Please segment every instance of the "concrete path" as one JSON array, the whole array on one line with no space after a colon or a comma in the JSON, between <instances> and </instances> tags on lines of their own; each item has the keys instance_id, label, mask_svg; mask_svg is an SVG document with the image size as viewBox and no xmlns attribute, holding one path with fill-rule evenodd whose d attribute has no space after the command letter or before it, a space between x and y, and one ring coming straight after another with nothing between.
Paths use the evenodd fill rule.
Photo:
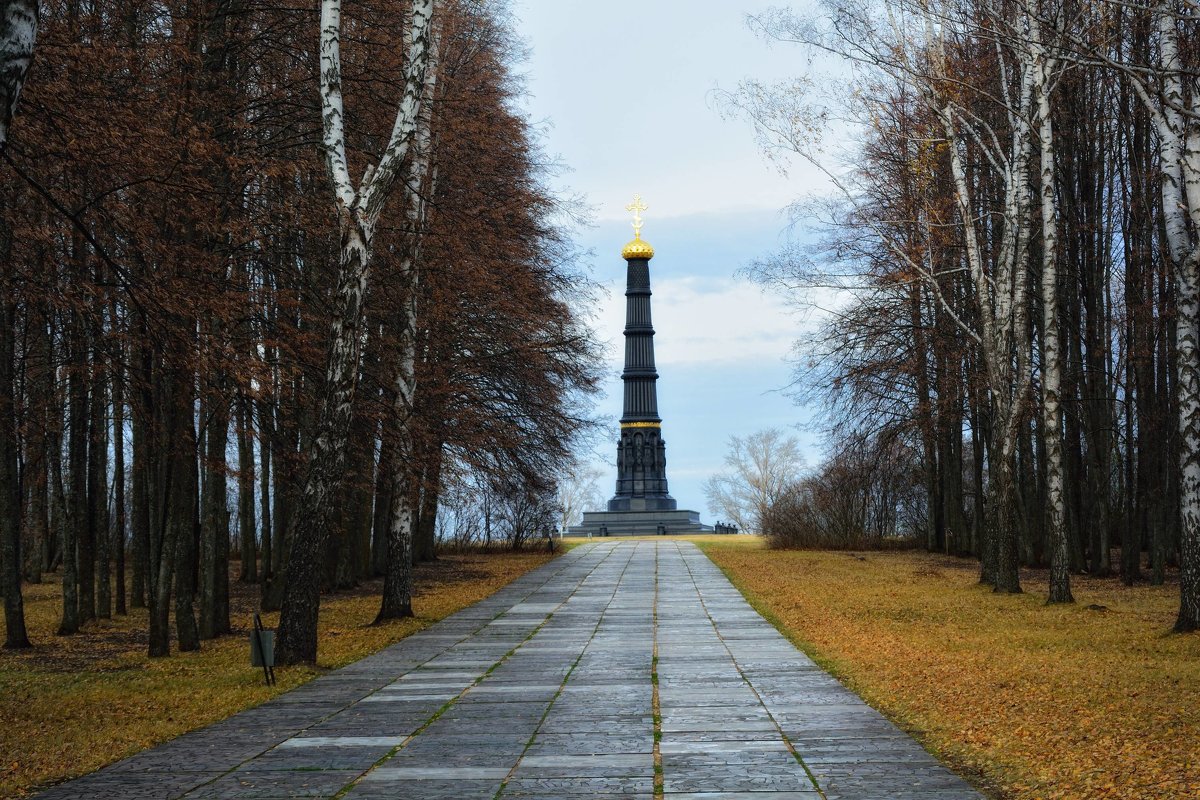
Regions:
<instances>
[{"instance_id":1,"label":"concrete path","mask_svg":"<svg viewBox=\"0 0 1200 800\"><path fill-rule=\"evenodd\" d=\"M780 800L965 800L981 796L802 654L750 607L716 567L692 543L668 540L589 543L524 576L491 597L396 645L262 705L39 795L45 800L346 798L350 800L475 800L585 797Z\"/></svg>"}]
</instances>

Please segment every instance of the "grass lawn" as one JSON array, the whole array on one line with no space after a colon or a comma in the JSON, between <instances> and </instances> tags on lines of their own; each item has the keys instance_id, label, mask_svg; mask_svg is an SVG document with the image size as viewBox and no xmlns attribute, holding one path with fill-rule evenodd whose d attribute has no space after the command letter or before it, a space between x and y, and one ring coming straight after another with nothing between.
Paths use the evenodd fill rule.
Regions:
<instances>
[{"instance_id":1,"label":"grass lawn","mask_svg":"<svg viewBox=\"0 0 1200 800\"><path fill-rule=\"evenodd\" d=\"M1143 800L1200 797L1200 635L1171 635L1178 604L1178 585L1123 587L1118 581L1073 577L1075 606L1045 606L1047 574L1035 571L1023 573L1024 596L997 595L977 584L978 568L974 562L914 552L849 553L768 551L757 538L732 537L697 541L754 605L815 659L950 764L994 796L1024 800L1060 798Z\"/></svg>"},{"instance_id":2,"label":"grass lawn","mask_svg":"<svg viewBox=\"0 0 1200 800\"><path fill-rule=\"evenodd\" d=\"M146 610L136 609L127 617L90 623L77 637L55 637L60 615L60 582L53 575L40 585L26 586L26 618L34 649L18 653L0 652L0 798L22 797L40 786L79 776L136 752L258 704L327 671L377 651L490 594L523 573L550 560L548 553L445 555L437 562L416 568L415 618L369 627L378 610L380 583L367 584L357 590L322 597L318 668L278 669L278 686L264 687L261 670L250 668L247 637L257 603L257 589L234 585L232 620L236 635L202 643L202 651L153 660L146 657ZM264 615L264 624L274 628L278 614Z\"/></svg>"}]
</instances>

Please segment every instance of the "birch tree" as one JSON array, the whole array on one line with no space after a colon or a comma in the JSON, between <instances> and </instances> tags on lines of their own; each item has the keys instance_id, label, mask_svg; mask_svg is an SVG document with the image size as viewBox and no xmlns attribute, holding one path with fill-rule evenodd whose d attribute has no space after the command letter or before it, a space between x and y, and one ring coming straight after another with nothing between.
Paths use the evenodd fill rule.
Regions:
<instances>
[{"instance_id":1,"label":"birch tree","mask_svg":"<svg viewBox=\"0 0 1200 800\"><path fill-rule=\"evenodd\" d=\"M1148 37L1125 56L1098 49L1083 36L1071 41L1071 55L1078 64L1115 70L1134 92L1148 115L1157 141L1161 226L1174 289L1175 308L1174 377L1176 397L1177 463L1179 490L1178 507L1181 604L1174 630L1181 632L1200 630L1200 75L1185 55L1194 45L1195 5L1185 0L1156 0L1148 5L1127 7L1131 14L1149 14ZM1126 5L1110 0L1093 10L1089 23L1093 29L1104 29ZM1133 560L1132 578L1140 571L1139 560Z\"/></svg>"},{"instance_id":2,"label":"birch tree","mask_svg":"<svg viewBox=\"0 0 1200 800\"><path fill-rule=\"evenodd\" d=\"M414 473L402 464L411 464L414 444L411 428L417 387L417 334L421 240L427 208L425 198L432 193L433 173L432 99L436 86L438 43L436 28L431 28L426 57L427 65L422 106L418 115L415 136L415 149L406 182L408 193L406 212L408 227L408 248L399 265L400 284L404 295L399 312L393 407L395 431L394 447L401 458L393 464L387 544L387 565L381 606L375 622L412 616L412 575L415 508Z\"/></svg>"},{"instance_id":3,"label":"birch tree","mask_svg":"<svg viewBox=\"0 0 1200 800\"><path fill-rule=\"evenodd\" d=\"M1061 64L1043 41L1042 24L1036 12L1027 15L1028 37L1023 51L1033 78L1035 118L1040 155L1041 263L1041 293L1043 317L1042 378L1042 410L1046 459L1046 512L1051 551L1050 603L1074 602L1070 591L1069 558L1065 514L1062 390L1063 379L1058 288L1058 216L1056 173L1056 148L1050 95Z\"/></svg>"},{"instance_id":4,"label":"birch tree","mask_svg":"<svg viewBox=\"0 0 1200 800\"><path fill-rule=\"evenodd\" d=\"M1175 628L1179 632L1200 630L1200 104L1200 76L1184 62L1180 26L1187 20L1194 24L1194 8L1184 2L1179 9L1173 0L1160 0L1151 7L1152 28L1157 36L1159 61L1121 67L1150 114L1157 136L1162 175L1160 186L1165 237L1173 273L1177 313L1175 362L1179 436L1181 605Z\"/></svg>"},{"instance_id":5,"label":"birch tree","mask_svg":"<svg viewBox=\"0 0 1200 800\"><path fill-rule=\"evenodd\" d=\"M560 533L564 534L569 527L579 523L585 510L601 508L604 499L598 482L607 475L599 467L581 462L574 462L558 477L556 501L561 511L559 526Z\"/></svg>"},{"instance_id":6,"label":"birch tree","mask_svg":"<svg viewBox=\"0 0 1200 800\"><path fill-rule=\"evenodd\" d=\"M104 602L106 565L125 555L123 535L111 538L115 559L103 556L106 500L129 512L134 605L149 605L150 654L169 656L175 631L184 650L223 632L228 507L223 484L236 493L245 579L260 558L264 605L283 602L289 557L300 589L283 622L283 635L316 618L314 583L348 585L373 575L361 554L387 548L397 464L406 487L420 474L421 499L394 538L405 552L411 539L431 549L443 454L447 476L474 469L489 480L514 473L546 475L558 469L589 420L574 412L577 399L595 385L596 350L571 299L588 290L566 231L561 199L545 189L535 131L515 109L522 84L511 69L521 53L503 0L437 6L451 59L439 65L437 128L431 128L432 52L421 73L421 41L431 42L429 4L395 0L326 10L321 48L295 48L315 16L282 7L228 0L215 3L43 0L37 48L72 57L40 60L24 89L0 178L0 326L0 385L0 497L9 509L0 528L0 588L16 610L23 560L29 577L60 571L64 633L76 632ZM395 107L365 99L342 130L340 82L411 88ZM406 557L395 557L387 598L412 611ZM319 119L305 110L324 84L330 148L308 148ZM335 59L340 26L353 42ZM229 435L237 435L238 461L226 458ZM362 152L382 154L364 175ZM339 215L328 214L331 182ZM137 148L111 148L111 141L139 142ZM384 208L389 189L403 201ZM116 609L126 596L118 576Z\"/></svg>"},{"instance_id":7,"label":"birch tree","mask_svg":"<svg viewBox=\"0 0 1200 800\"><path fill-rule=\"evenodd\" d=\"M942 293L941 277L907 249L903 241L878 222L871 224L871 234L880 237L896 260L924 282L943 310L978 348L990 404L987 513L980 580L1003 592L1020 592L1015 485L1019 435L1028 416L1032 387L1031 291L1029 273L1032 188L1034 75L1028 59L1014 58L996 37L1007 10L991 3L960 8L948 2L920 2L879 5L869 1L830 8L830 30L782 11L766 16L760 23L768 36L803 43L854 61L871 74L912 89L936 116L948 155L963 256L974 300L974 319L964 317ZM797 110L798 103L761 113L762 107L779 99L753 86L741 107L748 107L762 139L778 141L820 168L851 207L861 202L861 192L852 177L839 170L819 141L824 131L818 120L831 114L814 115ZM999 69L976 76L959 75L956 65L986 56L993 48ZM983 183L981 170L991 177ZM992 25L982 37L983 25ZM867 213L854 219L872 219Z\"/></svg>"},{"instance_id":8,"label":"birch tree","mask_svg":"<svg viewBox=\"0 0 1200 800\"><path fill-rule=\"evenodd\" d=\"M1195 4L1181 0L1067 5L1030 0L826 1L822 19L775 10L753 21L768 36L856 62L850 92L821 95L818 78L770 88L750 83L736 98L771 151L797 153L824 169L837 197L809 202L832 233L817 255L783 252L751 274L792 297L830 286L852 290L853 300L804 344L816 343L816 356L796 369L803 397L821 401L834 438L883 432L904 437L923 454L930 548L942 549L938 532L973 505L973 531L964 548L983 560L982 578L1003 592L1019 589L1017 565L1050 566L1050 601L1071 601L1070 571L1109 574L1112 545L1120 543L1122 581L1139 582L1147 549L1152 583L1170 581L1177 556L1182 590L1177 630L1196 630L1200 608L1200 212L1200 91ZM863 147L832 144L828 132L846 118L868 133ZM974 492L961 493L964 468L971 470ZM972 452L969 461L960 457L968 436Z\"/></svg>"},{"instance_id":9,"label":"birch tree","mask_svg":"<svg viewBox=\"0 0 1200 800\"><path fill-rule=\"evenodd\" d=\"M36 0L3 0L0 4L0 152L5 151L10 126L16 113L19 96L32 61L38 25L38 10Z\"/></svg>"},{"instance_id":10,"label":"birch tree","mask_svg":"<svg viewBox=\"0 0 1200 800\"><path fill-rule=\"evenodd\" d=\"M968 267L974 288L979 324L979 343L992 404L993 424L988 499L990 541L984 544L982 580L1001 592L1020 592L1019 559L1014 502L1018 435L1032 387L1029 275L1029 218L1031 205L1030 166L1033 153L1031 129L1034 71L1026 60L1012 65L1015 76L1010 82L1003 52L996 54L1001 62L996 89L1008 127L1008 141L958 101L956 82L947 71L946 50L948 37L969 34L964 21L951 28L947 11L940 17L927 10L924 21L934 80L926 94L941 120L948 148ZM1001 224L994 259L985 254L978 225L986 218L974 199L977 194L968 176L965 151L969 144L977 145L991 169L998 175L1003 194Z\"/></svg>"},{"instance_id":11,"label":"birch tree","mask_svg":"<svg viewBox=\"0 0 1200 800\"><path fill-rule=\"evenodd\" d=\"M339 221L340 256L325 373L325 383L314 440L291 539L276 656L279 664L316 662L319 597L319 566L329 528L330 497L343 471L354 398L359 373L364 319L363 306L369 282L372 242L381 213L400 175L421 114L432 47L434 0L413 0L404 89L389 139L376 164L368 164L358 184L352 180L348 165L341 72L341 0L322 0L320 18L320 87L324 152Z\"/></svg>"}]
</instances>

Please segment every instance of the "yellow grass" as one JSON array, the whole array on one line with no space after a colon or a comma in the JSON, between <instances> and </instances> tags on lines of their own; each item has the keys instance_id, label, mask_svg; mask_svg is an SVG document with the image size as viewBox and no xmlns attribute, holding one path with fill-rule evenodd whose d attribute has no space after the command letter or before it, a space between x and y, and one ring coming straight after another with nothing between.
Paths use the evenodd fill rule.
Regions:
<instances>
[{"instance_id":1,"label":"yellow grass","mask_svg":"<svg viewBox=\"0 0 1200 800\"><path fill-rule=\"evenodd\" d=\"M322 598L318 668L278 669L278 686L264 687L261 670L250 668L247 641L257 592L239 586L233 599L235 635L204 643L201 651L152 661L145 656L146 611L134 610L129 617L94 623L75 637L54 637L60 614L60 583L54 579L26 589L26 615L34 650L20 653L0 652L0 798L22 797L40 786L78 776L139 751L258 704L329 669L342 666L393 643L490 594L528 570L546 562L551 556L540 553L443 556L437 563L417 568L416 618L369 627L379 607L378 584ZM264 615L264 624L273 628L279 615Z\"/></svg>"},{"instance_id":2,"label":"yellow grass","mask_svg":"<svg viewBox=\"0 0 1200 800\"><path fill-rule=\"evenodd\" d=\"M1113 580L1074 578L1074 606L1047 606L1045 573L1023 574L1026 595L997 595L978 585L976 563L917 553L768 552L758 540L740 538L699 543L750 600L808 653L945 760L998 797L1026 800L1061 798L1143 800L1200 797L1200 636L1169 633L1178 607L1178 586L1126 588Z\"/></svg>"}]
</instances>

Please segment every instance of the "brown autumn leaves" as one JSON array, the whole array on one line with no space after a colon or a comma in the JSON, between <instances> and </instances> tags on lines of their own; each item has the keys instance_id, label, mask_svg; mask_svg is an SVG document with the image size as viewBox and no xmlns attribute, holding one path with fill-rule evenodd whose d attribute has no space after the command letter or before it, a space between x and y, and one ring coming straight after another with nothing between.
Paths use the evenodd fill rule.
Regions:
<instances>
[{"instance_id":1,"label":"brown autumn leaves","mask_svg":"<svg viewBox=\"0 0 1200 800\"><path fill-rule=\"evenodd\" d=\"M17 469L3 475L4 512L19 520L20 570L33 581L45 570L64 570L63 634L132 605L150 607L150 653L198 648L201 639L229 632L228 580L261 581L265 608L280 602L292 524L316 423L338 259L338 228L321 151L316 15L310 6L217 0L199 3L43 2L37 50L7 147L11 163L1 171L0 256L5 304L0 395L14 399L5 423L15 442ZM440 488L467 475L511 493L543 492L586 424L577 402L596 382L595 342L578 314L593 291L564 232L576 211L545 188L549 167L518 107L521 86L511 67L520 54L501 3L438 3L440 75L432 101L431 171L418 268L417 386L410 445L396 453L392 404L398 309L409 300L396 272L413 240L401 203L385 209L375 236L361 369L342 485L333 495L332 528L320 567L323 587L349 586L384 570L390 477L401 470L416 510L416 556L430 558ZM356 3L344 11L342 53L349 166L357 177L386 140L403 82L407 2Z\"/></svg>"}]
</instances>

